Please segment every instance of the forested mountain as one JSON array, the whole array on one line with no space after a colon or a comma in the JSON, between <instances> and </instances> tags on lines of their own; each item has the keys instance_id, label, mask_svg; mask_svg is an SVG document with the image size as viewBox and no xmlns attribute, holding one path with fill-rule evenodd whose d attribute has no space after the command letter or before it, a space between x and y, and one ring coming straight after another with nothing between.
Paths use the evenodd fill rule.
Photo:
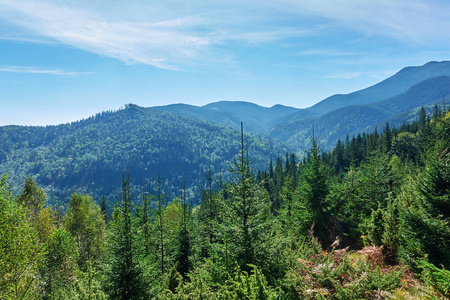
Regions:
<instances>
[{"instance_id":1,"label":"forested mountain","mask_svg":"<svg viewBox=\"0 0 450 300\"><path fill-rule=\"evenodd\" d=\"M213 103L200 107L183 104L176 104L165 106L155 107L155 109L176 113L183 115L218 124L232 128L239 129L241 121L246 125L246 131L268 134L271 128L277 124L286 122L290 115L299 111L298 109L281 105L276 105L270 108L263 107L252 103L240 101L223 101Z\"/></svg>"},{"instance_id":2,"label":"forested mountain","mask_svg":"<svg viewBox=\"0 0 450 300\"><path fill-rule=\"evenodd\" d=\"M345 95L333 95L307 109L319 114L323 114L342 107L353 105L358 105L378 102L400 94L406 91L416 84L431 78L442 76L450 76L450 61L446 61L442 62L430 62L422 66L404 68L394 75L371 87Z\"/></svg>"},{"instance_id":3,"label":"forested mountain","mask_svg":"<svg viewBox=\"0 0 450 300\"><path fill-rule=\"evenodd\" d=\"M345 140L346 136L352 136L360 133L373 131L376 126L383 128L388 121L392 126L400 126L403 122L413 120L418 116L419 108L423 106L429 107L429 112L435 104L442 106L444 99L450 95L450 77L446 76L440 76L428 79L413 86L403 93L378 102L361 105L346 106L327 113L319 117L295 120L277 125L271 131L270 136L280 141L284 142L290 147L295 149L307 147L312 132L313 126L317 137L323 147L329 149L335 145L338 139Z\"/></svg>"},{"instance_id":4,"label":"forested mountain","mask_svg":"<svg viewBox=\"0 0 450 300\"><path fill-rule=\"evenodd\" d=\"M405 68L392 77L372 87L347 95L337 104L329 98L308 109L299 109L278 105L268 108L245 102L222 101L199 107L181 104L150 108L127 105L124 110L102 113L82 121L57 126L37 127L9 126L0 128L0 173L8 173L10 180L18 190L26 177L31 174L50 196L50 203L56 199L67 199L73 191L88 192L97 197L105 194L112 203L121 172L126 169L132 174L131 181L136 189L146 183L151 191L155 191L158 169L163 180L165 192L171 195L179 193L182 182L186 181L189 196L199 198L200 190L206 185L205 173L211 162L212 174L225 173L236 152L238 141L238 129L243 121L251 149L254 170L263 169L269 158L293 150L299 157L304 154L303 150L308 148L313 127L319 143L325 149L332 149L338 140L344 140L349 136L383 127L388 122L399 127L403 122L416 118L422 105L429 111L450 94L450 77L445 75L450 75L450 62L432 62L423 66ZM332 110L320 107L340 108Z\"/></svg>"},{"instance_id":5,"label":"forested mountain","mask_svg":"<svg viewBox=\"0 0 450 300\"><path fill-rule=\"evenodd\" d=\"M0 128L0 174L7 173L10 180L18 189L26 177L32 175L47 192L51 205L58 199L63 202L68 200L73 192L88 193L98 198L105 194L113 204L114 194L120 185L121 174L125 169L131 173L131 181L136 188L146 183L148 191L156 191L158 170L162 179L164 192L171 197L179 194L182 185L185 180L189 197L198 199L201 190L206 184L206 175L210 164L213 174L223 173L224 178L228 172L228 166L239 149L239 131L197 120L153 109L142 108L131 104L118 111L98 114L88 119L64 125L41 127L8 126ZM246 143L250 144L254 167L259 168L266 167L269 157L287 152L280 145L263 136L246 136Z\"/></svg>"},{"instance_id":6,"label":"forested mountain","mask_svg":"<svg viewBox=\"0 0 450 300\"><path fill-rule=\"evenodd\" d=\"M224 101L210 104L200 107L190 105L180 104L159 107L155 108L237 129L241 121L245 123L248 131L266 134L298 151L308 147L313 125L322 146L327 149L331 149L336 143L338 139L345 139L346 135L352 135L373 130L377 126L383 126L387 122L391 122L396 125L400 125L407 120L411 120L417 116L418 110L421 106L433 107L438 102L442 104L444 98L450 94L449 82L450 70L450 61L430 62L422 66L412 67L406 67L391 77L371 87L345 95L335 95L325 99L310 108L298 109L277 105L270 108L261 107L253 103Z\"/></svg>"},{"instance_id":7,"label":"forested mountain","mask_svg":"<svg viewBox=\"0 0 450 300\"><path fill-rule=\"evenodd\" d=\"M251 166L252 154L247 150L244 134L238 135L237 154L229 166L230 177L224 181L208 172L200 204L194 207L189 202L186 189L166 202L160 180L153 196L145 188L134 193L129 173L122 172L121 189L112 213L107 215L104 201L99 205L88 195L72 193L66 212L47 206L45 194L32 177L28 177L18 195L14 197L5 174L0 181L0 299L261 299L450 299L450 139L450 113L435 106L431 116L421 109L417 120L392 130L387 124L381 133L376 131L341 142L330 152L322 151L314 135L304 160L298 162L294 154L270 160L266 171L255 173ZM96 118L126 118L125 132L134 130L134 119L126 116L152 115L155 111L129 106L124 110ZM171 114L156 112L159 121L171 120Z\"/></svg>"}]
</instances>

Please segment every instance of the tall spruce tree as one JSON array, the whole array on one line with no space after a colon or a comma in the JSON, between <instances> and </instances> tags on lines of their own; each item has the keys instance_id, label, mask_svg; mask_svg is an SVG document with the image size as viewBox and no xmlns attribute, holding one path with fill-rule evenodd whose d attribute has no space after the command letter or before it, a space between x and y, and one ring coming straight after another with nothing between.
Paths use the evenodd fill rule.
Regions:
<instances>
[{"instance_id":1,"label":"tall spruce tree","mask_svg":"<svg viewBox=\"0 0 450 300\"><path fill-rule=\"evenodd\" d=\"M112 299L148 299L147 288L140 265L136 259L136 254L134 249L131 222L132 215L131 212L131 201L129 179L129 173L126 178L124 171L122 182L122 199L120 207L115 207L118 211L114 214L114 218L111 224L111 235L109 261L108 279L107 286L108 293Z\"/></svg>"},{"instance_id":2,"label":"tall spruce tree","mask_svg":"<svg viewBox=\"0 0 450 300\"><path fill-rule=\"evenodd\" d=\"M328 179L328 172L325 167L320 158L320 149L317 140L313 134L311 141L312 146L307 152L307 162L305 166L303 166L301 177L298 189L299 193L306 205L312 217L314 232L314 234L325 247L331 243L331 240L328 228L329 222L329 216L326 207L326 198L329 192Z\"/></svg>"},{"instance_id":3,"label":"tall spruce tree","mask_svg":"<svg viewBox=\"0 0 450 300\"><path fill-rule=\"evenodd\" d=\"M188 220L188 209L191 209L187 206L186 199L186 194L185 181L184 184L182 199L182 205L180 222L176 241L177 245L174 258L176 264L176 268L177 272L185 278L187 274L191 267L191 263L190 259L192 244L191 246L190 232L189 228L191 223Z\"/></svg>"},{"instance_id":4,"label":"tall spruce tree","mask_svg":"<svg viewBox=\"0 0 450 300\"><path fill-rule=\"evenodd\" d=\"M250 264L258 265L261 267L268 263L267 258L265 239L265 235L268 228L268 219L270 215L270 202L266 191L255 182L248 155L248 148L244 148L244 143L243 124L241 122L241 149L229 169L232 175L232 179L228 182L229 192L231 197L229 205L229 227L232 231L232 238L230 242L232 245L234 257L243 271L250 271Z\"/></svg>"}]
</instances>

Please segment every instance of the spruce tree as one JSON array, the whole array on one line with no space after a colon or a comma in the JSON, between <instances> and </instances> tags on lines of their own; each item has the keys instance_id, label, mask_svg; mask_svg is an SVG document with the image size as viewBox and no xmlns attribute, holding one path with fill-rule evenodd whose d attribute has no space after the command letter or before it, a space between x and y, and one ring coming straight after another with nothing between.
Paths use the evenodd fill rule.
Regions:
<instances>
[{"instance_id":1,"label":"spruce tree","mask_svg":"<svg viewBox=\"0 0 450 300\"><path fill-rule=\"evenodd\" d=\"M185 278L191 266L190 256L191 254L191 242L189 229L188 213L189 215L188 208L186 201L186 195L185 182L184 184L182 200L182 206L180 222L176 241L177 247L175 251L175 255L174 259L176 264L176 268L177 272Z\"/></svg>"},{"instance_id":2,"label":"spruce tree","mask_svg":"<svg viewBox=\"0 0 450 300\"><path fill-rule=\"evenodd\" d=\"M312 217L314 232L314 234L325 247L331 243L328 227L329 223L329 216L327 212L326 198L329 192L328 179L328 173L320 158L320 149L314 134L311 140L312 145L309 151L307 151L308 163L303 167L299 184L298 191L303 200L306 204L309 211Z\"/></svg>"},{"instance_id":3,"label":"spruce tree","mask_svg":"<svg viewBox=\"0 0 450 300\"><path fill-rule=\"evenodd\" d=\"M116 207L116 211L111 226L111 235L109 261L108 279L107 286L108 293L112 299L147 299L147 291L143 273L137 260L134 247L131 223L132 214L131 213L131 201L129 181L129 173L126 178L124 171L122 182L122 199L120 207Z\"/></svg>"},{"instance_id":4,"label":"spruce tree","mask_svg":"<svg viewBox=\"0 0 450 300\"><path fill-rule=\"evenodd\" d=\"M265 236L268 224L267 222L270 214L270 204L267 193L254 181L254 175L250 167L250 163L248 155L248 148L244 147L243 126L241 122L241 150L229 169L232 175L232 179L228 182L229 192L231 197L229 205L229 228L232 232L230 241L234 253L234 257L243 271L250 271L249 263L261 266L265 263L269 263L267 260L267 250L265 243Z\"/></svg>"}]
</instances>

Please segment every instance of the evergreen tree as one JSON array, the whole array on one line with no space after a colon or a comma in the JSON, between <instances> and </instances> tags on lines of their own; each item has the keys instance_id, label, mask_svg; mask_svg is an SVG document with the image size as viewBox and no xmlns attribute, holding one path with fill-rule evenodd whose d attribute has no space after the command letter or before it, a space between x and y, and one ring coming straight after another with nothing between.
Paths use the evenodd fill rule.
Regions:
<instances>
[{"instance_id":1,"label":"evergreen tree","mask_svg":"<svg viewBox=\"0 0 450 300\"><path fill-rule=\"evenodd\" d=\"M254 182L254 176L250 166L248 154L248 149L244 148L243 126L241 122L241 150L229 169L232 175L232 179L228 182L229 192L231 197L229 205L229 227L232 231L230 242L232 246L235 258L242 270L250 271L249 263L261 266L268 263L266 253L265 236L268 224L267 220L270 214L270 205L268 196L262 188Z\"/></svg>"},{"instance_id":2,"label":"evergreen tree","mask_svg":"<svg viewBox=\"0 0 450 300\"><path fill-rule=\"evenodd\" d=\"M392 135L390 127L388 122L386 122L386 125L383 131L383 152L387 154L391 150L392 140Z\"/></svg>"},{"instance_id":3,"label":"evergreen tree","mask_svg":"<svg viewBox=\"0 0 450 300\"><path fill-rule=\"evenodd\" d=\"M191 243L188 221L187 219L189 214L188 209L186 202L186 196L185 183L184 186L182 200L182 215L180 219L180 222L176 241L177 245L175 252L174 260L176 264L176 268L177 272L185 278L187 274L191 267L190 254L191 256Z\"/></svg>"},{"instance_id":4,"label":"evergreen tree","mask_svg":"<svg viewBox=\"0 0 450 300\"><path fill-rule=\"evenodd\" d=\"M124 171L122 183L122 199L120 207L116 207L116 211L111 226L111 234L108 275L107 288L109 296L114 299L147 299L147 291L145 281L138 261L136 261L136 252L134 248L131 224L131 201L129 181L129 174L126 179Z\"/></svg>"},{"instance_id":5,"label":"evergreen tree","mask_svg":"<svg viewBox=\"0 0 450 300\"><path fill-rule=\"evenodd\" d=\"M424 171L419 175L416 185L410 185L410 193L404 195L401 199L402 206L401 215L401 236L400 253L402 258L410 264L417 267L417 261L426 257L432 263L436 265L442 264L446 268L450 268L450 228L448 225L450 221L450 151L448 147L448 142L445 138L445 131L443 131L441 140L437 141L432 150L427 154ZM445 128L445 114L443 117ZM439 130L438 125L434 130Z\"/></svg>"},{"instance_id":6,"label":"evergreen tree","mask_svg":"<svg viewBox=\"0 0 450 300\"><path fill-rule=\"evenodd\" d=\"M314 231L314 235L321 241L324 247L327 247L331 242L328 226L330 220L327 211L326 198L329 192L328 179L328 172L322 163L319 156L320 152L319 146L316 139L313 134L311 141L312 146L308 152L307 150L308 163L303 168L298 189L299 194L305 203L312 217Z\"/></svg>"},{"instance_id":7,"label":"evergreen tree","mask_svg":"<svg viewBox=\"0 0 450 300\"><path fill-rule=\"evenodd\" d=\"M163 275L165 271L165 259L164 238L164 227L163 222L164 210L163 206L164 196L161 189L161 183L159 169L158 171L158 191L157 202L158 200L157 207L158 223L159 239L160 257L160 261L161 275Z\"/></svg>"}]
</instances>

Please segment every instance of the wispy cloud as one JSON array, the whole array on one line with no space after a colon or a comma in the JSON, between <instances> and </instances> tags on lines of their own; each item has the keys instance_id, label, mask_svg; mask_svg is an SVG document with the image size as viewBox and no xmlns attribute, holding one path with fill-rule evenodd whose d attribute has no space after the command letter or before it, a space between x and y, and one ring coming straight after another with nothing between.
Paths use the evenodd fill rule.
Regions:
<instances>
[{"instance_id":1,"label":"wispy cloud","mask_svg":"<svg viewBox=\"0 0 450 300\"><path fill-rule=\"evenodd\" d=\"M21 0L0 0L0 20L19 28L30 35L21 37L8 37L26 42L56 42L101 55L118 59L126 63L140 63L168 69L180 69L189 64L206 64L219 61L226 55L228 59L238 46L246 43L260 44L324 34L329 34L336 28L344 28L370 36L376 35L396 39L403 42L414 43L435 42L450 38L450 31L442 30L450 27L450 3L437 0L382 0L378 1L368 0L351 1L347 0L282 0L270 2L229 0L225 2L196 0L177 2L170 0L157 3L153 1L135 1L132 6L128 1L92 1L82 0L71 2L49 0L41 1ZM357 51L350 51L345 50L308 50L295 53L299 55L346 56L358 55ZM313 20L312 24L304 20ZM326 24L330 26L317 26Z\"/></svg>"},{"instance_id":2,"label":"wispy cloud","mask_svg":"<svg viewBox=\"0 0 450 300\"><path fill-rule=\"evenodd\" d=\"M443 37L450 38L450 32L442 29L450 27L450 2L435 0L381 0L377 1L367 0L352 1L344 0L320 0L316 1L298 0L284 0L285 6L290 12L302 15L310 15L335 21L334 26L345 27L353 31L362 32L367 35L376 35L388 37L403 41L417 42L440 41Z\"/></svg>"},{"instance_id":3,"label":"wispy cloud","mask_svg":"<svg viewBox=\"0 0 450 300\"><path fill-rule=\"evenodd\" d=\"M0 66L0 72L22 73L31 74L43 74L61 76L76 76L87 75L94 74L91 72L69 72L58 69L47 69L38 67L34 67L12 66Z\"/></svg>"},{"instance_id":4,"label":"wispy cloud","mask_svg":"<svg viewBox=\"0 0 450 300\"><path fill-rule=\"evenodd\" d=\"M293 55L304 56L353 56L360 55L363 53L345 51L333 49L318 49L314 50L307 50L294 53Z\"/></svg>"},{"instance_id":5,"label":"wispy cloud","mask_svg":"<svg viewBox=\"0 0 450 300\"><path fill-rule=\"evenodd\" d=\"M64 5L59 2L43 1L39 2L31 1L0 0L0 18L30 33L30 37L22 37L21 41L51 40L101 55L118 59L128 63L140 63L168 69L178 69L188 63L207 63L211 61L219 61L223 54L223 47L235 42L255 44L268 43L293 37L311 35L311 29L288 26L260 25L267 21L268 11L254 13L256 2L243 5L238 3L223 5L211 3L202 4L192 2L193 8L185 9L182 4L171 4L169 0L166 5L138 3L132 10L119 1L111 9L111 3L98 1L98 7L84 3L77 5L73 3ZM135 7L141 8L139 13ZM120 8L126 11L121 12Z\"/></svg>"},{"instance_id":6,"label":"wispy cloud","mask_svg":"<svg viewBox=\"0 0 450 300\"><path fill-rule=\"evenodd\" d=\"M361 76L361 72L348 72L344 73L340 73L331 75L324 76L323 78L327 78L344 79L349 79L356 78L360 76Z\"/></svg>"}]
</instances>

